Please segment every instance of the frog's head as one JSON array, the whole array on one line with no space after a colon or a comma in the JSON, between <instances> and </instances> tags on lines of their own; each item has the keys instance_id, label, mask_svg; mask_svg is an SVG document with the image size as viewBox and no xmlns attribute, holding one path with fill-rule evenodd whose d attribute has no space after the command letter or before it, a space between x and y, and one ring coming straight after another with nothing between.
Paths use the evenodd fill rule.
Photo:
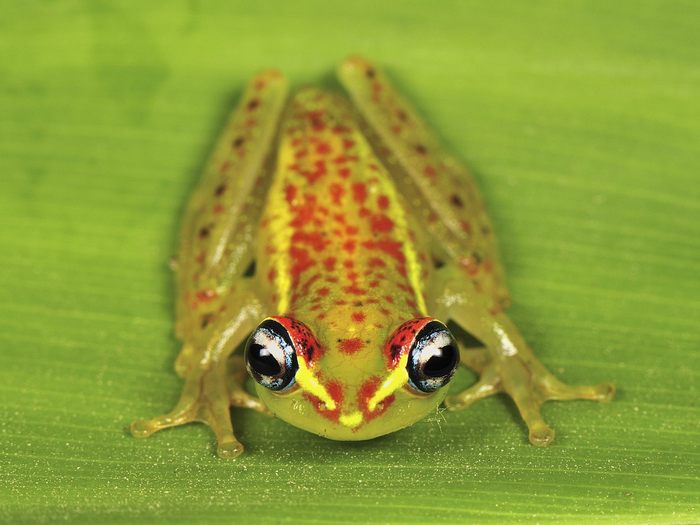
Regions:
<instances>
[{"instance_id":1,"label":"frog's head","mask_svg":"<svg viewBox=\"0 0 700 525\"><path fill-rule=\"evenodd\" d=\"M300 428L332 439L347 440L368 439L395 431L410 425L434 411L446 395L446 386L460 361L457 344L445 324L429 317L414 318L390 328L366 325L358 332L346 323L327 322L313 327L289 317L272 317L263 321L252 334L246 346L246 362L249 372L257 382L257 392L269 409L282 419Z\"/></svg>"}]
</instances>

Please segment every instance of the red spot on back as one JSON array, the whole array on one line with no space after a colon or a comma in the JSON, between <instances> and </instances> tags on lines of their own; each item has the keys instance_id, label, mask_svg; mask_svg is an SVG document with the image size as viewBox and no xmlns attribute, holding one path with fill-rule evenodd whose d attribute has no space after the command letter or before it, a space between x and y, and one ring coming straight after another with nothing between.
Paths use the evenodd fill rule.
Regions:
<instances>
[{"instance_id":1,"label":"red spot on back","mask_svg":"<svg viewBox=\"0 0 700 525\"><path fill-rule=\"evenodd\" d=\"M377 204L380 209L383 210L387 209L389 205L389 198L385 195L379 195L377 198Z\"/></svg>"},{"instance_id":2,"label":"red spot on back","mask_svg":"<svg viewBox=\"0 0 700 525\"><path fill-rule=\"evenodd\" d=\"M400 242L388 239L375 241L373 240L364 241L363 246L368 249L377 249L386 253L392 257L402 265L405 261L405 257L402 251L402 245Z\"/></svg>"},{"instance_id":3,"label":"red spot on back","mask_svg":"<svg viewBox=\"0 0 700 525\"><path fill-rule=\"evenodd\" d=\"M367 189L365 183L354 183L352 186L353 197L355 201L359 204L363 204L367 197Z\"/></svg>"},{"instance_id":4,"label":"red spot on back","mask_svg":"<svg viewBox=\"0 0 700 525\"><path fill-rule=\"evenodd\" d=\"M323 262L324 266L327 271L331 271L334 269L336 261L336 257L327 257Z\"/></svg>"},{"instance_id":5,"label":"red spot on back","mask_svg":"<svg viewBox=\"0 0 700 525\"><path fill-rule=\"evenodd\" d=\"M392 230L394 226L394 222L390 218L383 214L374 215L371 219L371 226L372 230L376 233L386 233Z\"/></svg>"},{"instance_id":6,"label":"red spot on back","mask_svg":"<svg viewBox=\"0 0 700 525\"><path fill-rule=\"evenodd\" d=\"M321 155L323 155L327 154L331 151L331 147L328 143L322 142L316 146L316 152Z\"/></svg>"},{"instance_id":7,"label":"red spot on back","mask_svg":"<svg viewBox=\"0 0 700 525\"><path fill-rule=\"evenodd\" d=\"M345 188L340 184L335 183L331 184L329 189L331 197L332 202L335 204L341 204L341 199L345 192Z\"/></svg>"},{"instance_id":8,"label":"red spot on back","mask_svg":"<svg viewBox=\"0 0 700 525\"><path fill-rule=\"evenodd\" d=\"M349 253L351 253L355 250L356 244L357 243L353 240L347 240L342 246L343 250L344 250Z\"/></svg>"},{"instance_id":9,"label":"red spot on back","mask_svg":"<svg viewBox=\"0 0 700 525\"><path fill-rule=\"evenodd\" d=\"M289 184L288 183L285 187L285 197L288 203L292 204L297 194L297 190L296 186Z\"/></svg>"}]
</instances>

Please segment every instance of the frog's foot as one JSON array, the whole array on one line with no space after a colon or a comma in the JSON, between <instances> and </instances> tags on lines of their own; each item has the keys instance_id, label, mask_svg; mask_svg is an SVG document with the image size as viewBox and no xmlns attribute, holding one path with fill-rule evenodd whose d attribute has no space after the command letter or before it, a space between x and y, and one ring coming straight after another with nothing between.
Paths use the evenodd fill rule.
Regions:
<instances>
[{"instance_id":1,"label":"frog's foot","mask_svg":"<svg viewBox=\"0 0 700 525\"><path fill-rule=\"evenodd\" d=\"M187 378L180 399L174 408L166 414L149 419L134 421L130 427L132 435L136 437L147 437L160 430L193 422L203 422L210 426L215 433L218 445L217 450L218 455L223 458L234 458L240 455L244 449L243 445L237 440L233 432L229 408L230 394L227 385L226 368L220 366L205 371L201 370L191 372Z\"/></svg>"},{"instance_id":2,"label":"frog's foot","mask_svg":"<svg viewBox=\"0 0 700 525\"><path fill-rule=\"evenodd\" d=\"M512 398L528 428L530 442L535 446L545 447L553 441L555 433L544 420L541 413L541 405L547 400L565 400L584 399L598 401L609 401L614 397L615 387L609 383L590 386L571 386L560 381L535 359L523 359L520 355L495 359L484 368L478 381L469 388L456 395L448 397L444 402L449 410L459 410L467 407L477 400L503 391Z\"/></svg>"}]
</instances>

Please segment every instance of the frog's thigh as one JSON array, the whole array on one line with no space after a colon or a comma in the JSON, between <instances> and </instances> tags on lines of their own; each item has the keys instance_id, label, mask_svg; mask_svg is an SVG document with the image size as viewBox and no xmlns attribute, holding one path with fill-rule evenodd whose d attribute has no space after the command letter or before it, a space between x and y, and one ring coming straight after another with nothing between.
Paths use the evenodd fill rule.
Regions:
<instances>
[{"instance_id":1,"label":"frog's thigh","mask_svg":"<svg viewBox=\"0 0 700 525\"><path fill-rule=\"evenodd\" d=\"M414 205L416 213L420 214L436 244L441 247L443 254L459 266L489 294L493 297L496 304L502 307L507 306L509 299L497 245L492 226L475 181L468 169L458 160L447 152L435 134L377 66L360 57L352 57L344 62L339 69L339 76L370 128L372 138L378 143L377 151L388 168L410 200L422 199L422 203Z\"/></svg>"},{"instance_id":2,"label":"frog's thigh","mask_svg":"<svg viewBox=\"0 0 700 525\"><path fill-rule=\"evenodd\" d=\"M261 317L261 308L258 300L247 283L241 283L228 299L227 305L232 312L235 305L240 309L237 313L215 327L205 350L200 352L201 357L196 364L190 362L184 371L185 383L179 400L173 409L167 413L150 419L134 421L131 425L131 433L137 437L146 437L162 429L197 421L207 423L215 433L218 445L217 452L222 458L232 458L241 454L245 448L235 437L230 415L230 406L232 402L238 406L244 406L264 411L264 408L257 406L253 399L249 399L232 387L232 373L237 374L242 366L230 365L229 360L230 353L237 348L254 327Z\"/></svg>"},{"instance_id":3,"label":"frog's thigh","mask_svg":"<svg viewBox=\"0 0 700 525\"><path fill-rule=\"evenodd\" d=\"M175 266L178 286L176 333L184 343L196 338L199 328L216 313L230 283L244 274L254 255L254 237L252 233L260 217L263 202L273 171L275 146L279 120L285 104L287 92L287 82L280 72L269 70L260 73L251 79L245 92L219 137L213 152L188 203L181 228L179 247ZM187 361L186 351L181 361Z\"/></svg>"},{"instance_id":4,"label":"frog's thigh","mask_svg":"<svg viewBox=\"0 0 700 525\"><path fill-rule=\"evenodd\" d=\"M560 381L536 358L513 323L503 313L491 314L487 306L487 301L475 290L472 282L464 278L457 268L447 266L440 269L431 285L444 291L442 298L438 298L432 306L437 318L454 321L485 344L491 358L481 373L479 381L469 389L446 399L446 405L451 409L464 408L476 400L501 391L506 393L512 398L528 428L530 441L535 445L547 446L554 437L554 432L545 422L541 414L541 405L547 400L562 400L585 399L599 401L608 401L614 396L614 386L608 383L591 386L571 386Z\"/></svg>"}]
</instances>

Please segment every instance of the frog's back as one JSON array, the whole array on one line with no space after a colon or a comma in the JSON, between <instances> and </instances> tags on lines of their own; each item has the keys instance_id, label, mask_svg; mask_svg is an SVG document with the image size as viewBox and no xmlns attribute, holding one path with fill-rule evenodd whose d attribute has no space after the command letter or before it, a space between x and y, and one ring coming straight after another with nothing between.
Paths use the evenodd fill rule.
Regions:
<instances>
[{"instance_id":1,"label":"frog's back","mask_svg":"<svg viewBox=\"0 0 700 525\"><path fill-rule=\"evenodd\" d=\"M355 119L349 101L340 95L308 88L295 94L287 110L280 132L276 173L266 201L258 242L258 275L277 314L292 313L321 320L332 309L347 305L348 323L365 321L368 307L380 316L406 318L426 315L421 283L429 276L428 254L412 227L405 205L390 175L375 154Z\"/></svg>"}]
</instances>

